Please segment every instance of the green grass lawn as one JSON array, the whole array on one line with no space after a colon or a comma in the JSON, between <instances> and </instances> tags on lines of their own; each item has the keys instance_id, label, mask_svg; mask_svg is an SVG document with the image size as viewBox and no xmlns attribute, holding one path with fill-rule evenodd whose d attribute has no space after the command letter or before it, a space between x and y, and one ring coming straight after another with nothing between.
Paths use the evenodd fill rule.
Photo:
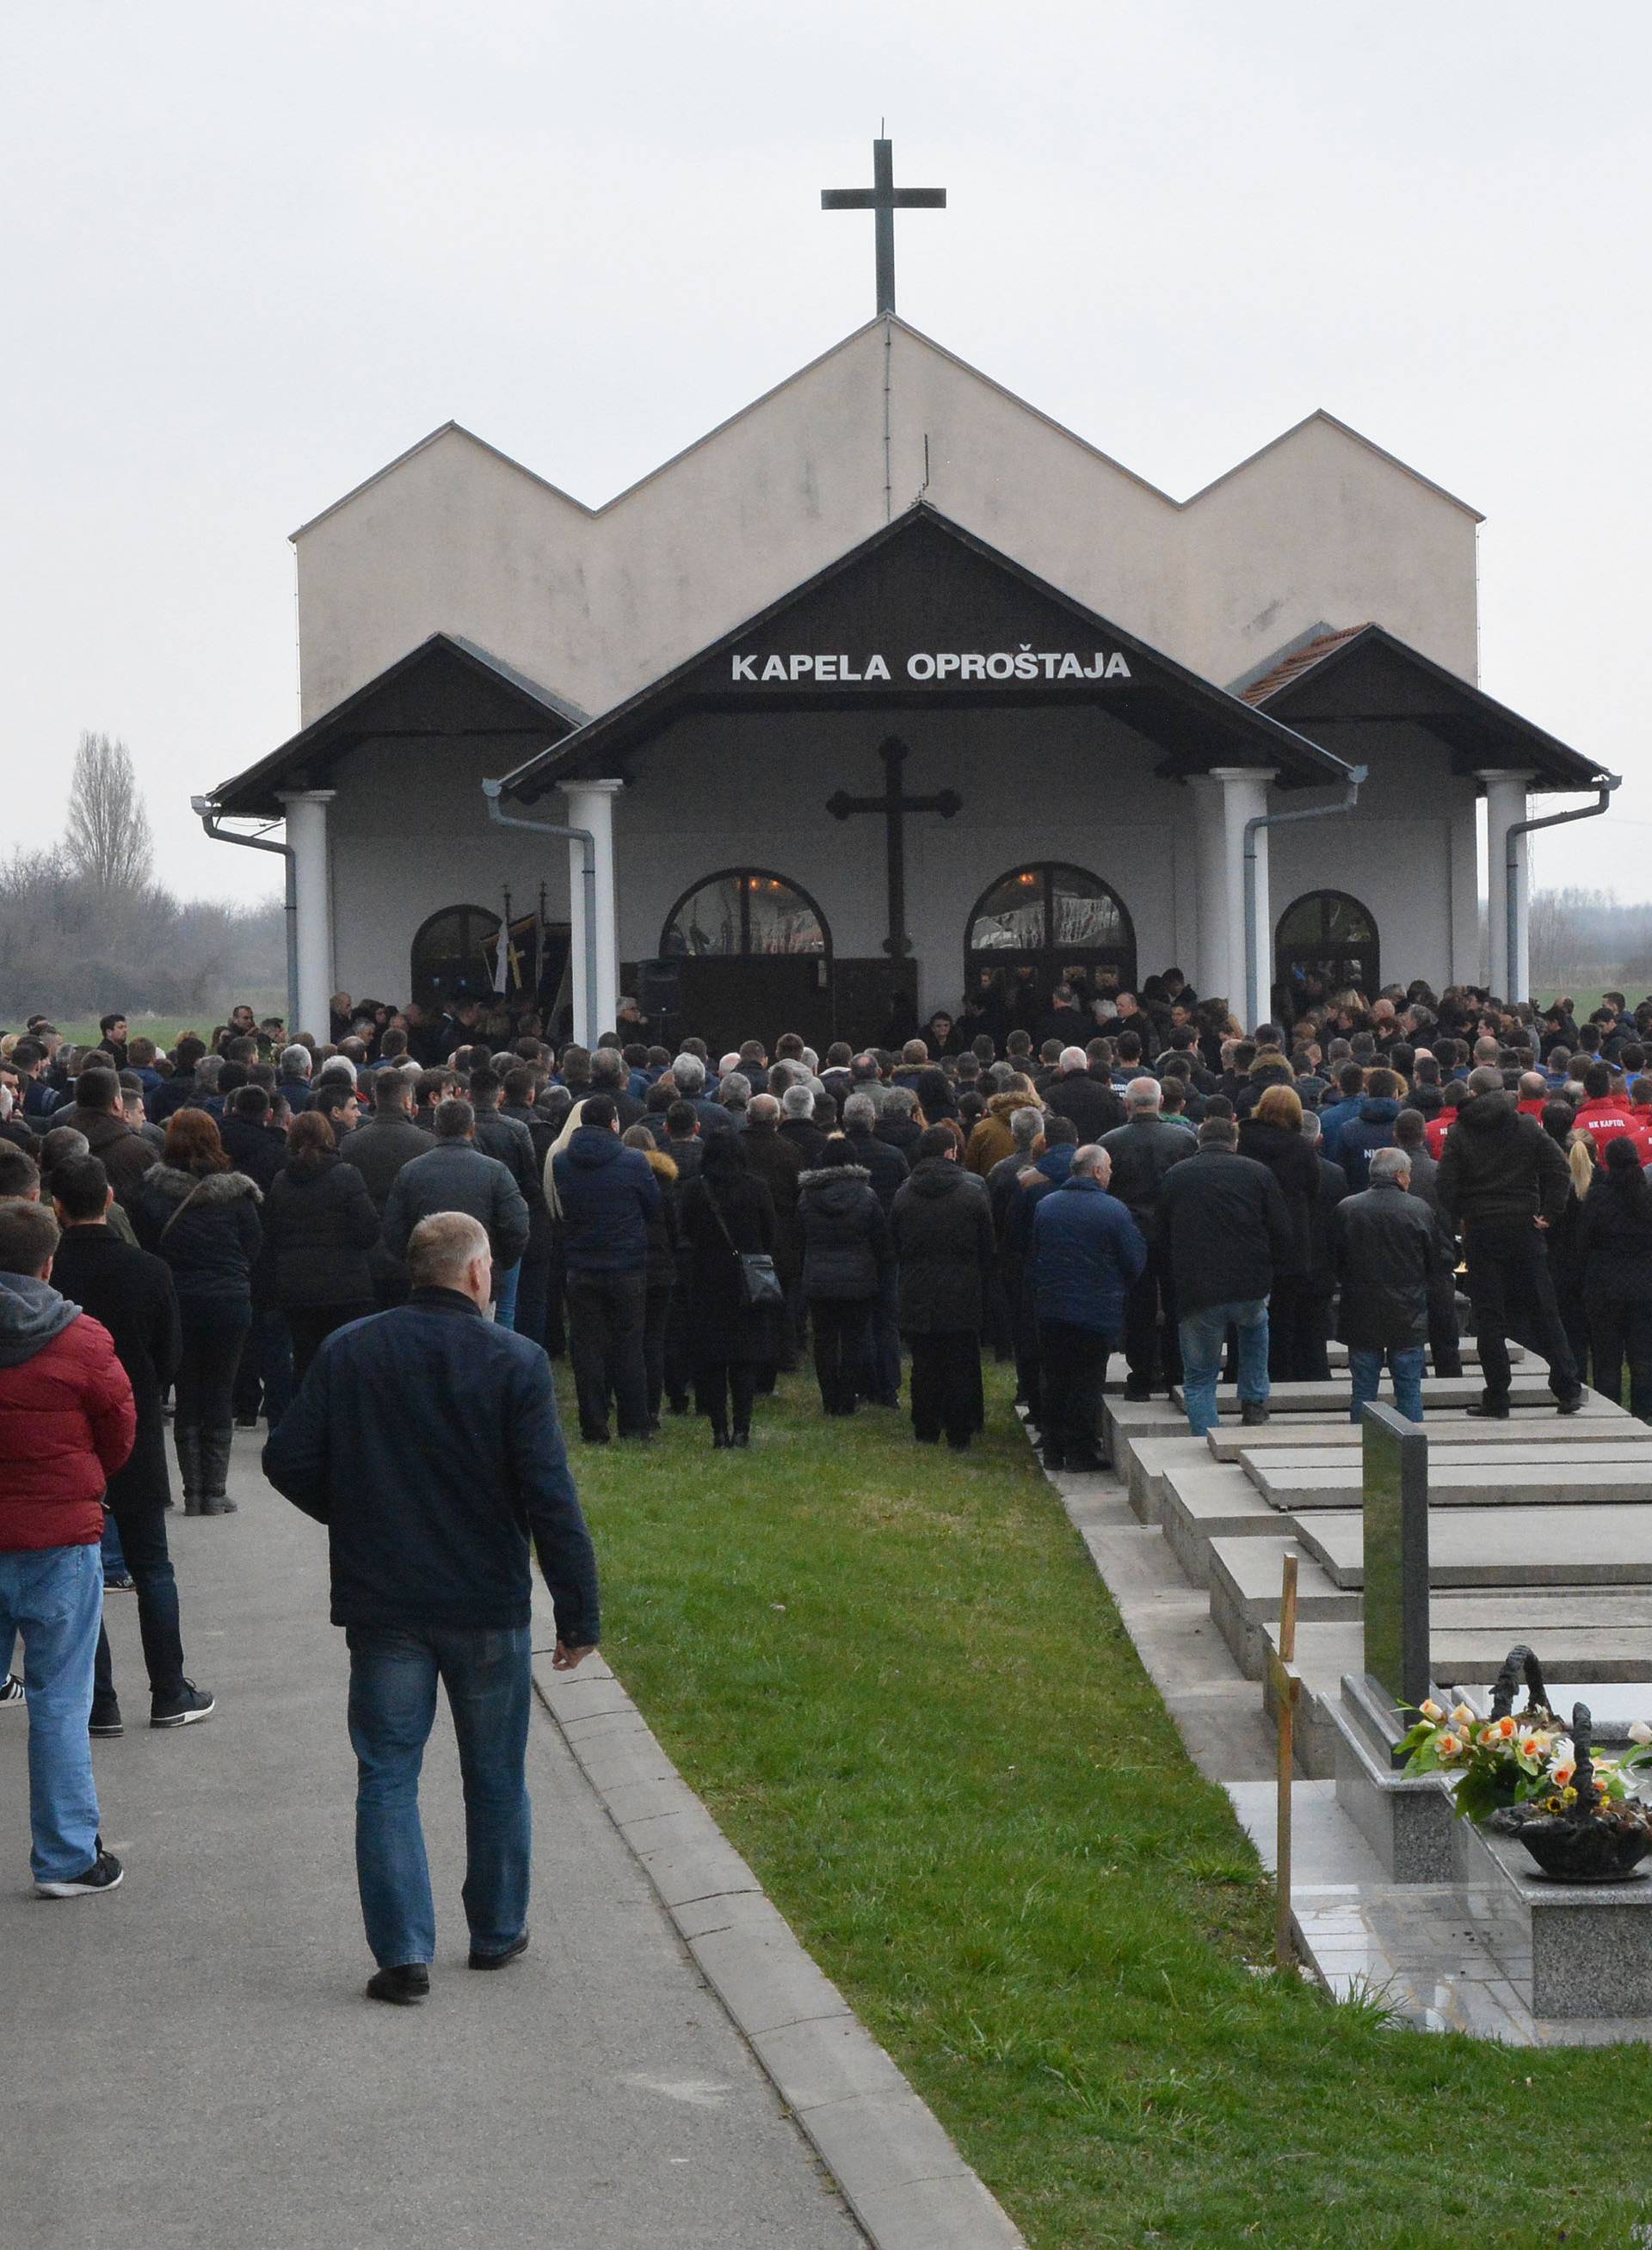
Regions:
<instances>
[{"instance_id":1,"label":"green grass lawn","mask_svg":"<svg viewBox=\"0 0 1652 2250\"><path fill-rule=\"evenodd\" d=\"M906 2070L1039 2250L1109 2245L1428 2246L1630 2244L1652 2216L1652 2049L1530 2053L1386 2027L1379 2007L1338 2006L1268 1968L1272 1890L1221 1791L1198 1776L1054 1492L1033 1467L999 1374L989 1388L990 1438L964 1460L913 1444L906 1420L881 1413L827 1424L801 1377L762 1408L751 1452L713 1453L705 1423L673 1421L652 1450L572 1448L605 1578L606 1653L674 1758L816 1957Z\"/></svg>"}]
</instances>

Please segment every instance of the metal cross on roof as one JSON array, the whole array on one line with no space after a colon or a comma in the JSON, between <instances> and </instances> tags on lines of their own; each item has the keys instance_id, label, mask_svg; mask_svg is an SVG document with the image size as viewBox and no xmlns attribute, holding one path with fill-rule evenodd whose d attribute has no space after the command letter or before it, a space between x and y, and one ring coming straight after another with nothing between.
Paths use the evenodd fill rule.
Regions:
<instances>
[{"instance_id":1,"label":"metal cross on roof","mask_svg":"<svg viewBox=\"0 0 1652 2250\"><path fill-rule=\"evenodd\" d=\"M873 188L821 190L822 210L872 210L875 215L875 238L877 311L880 314L895 311L895 252L894 211L898 208L944 208L947 200L944 189L895 189L893 179L892 141L878 137L873 143L874 179Z\"/></svg>"}]
</instances>

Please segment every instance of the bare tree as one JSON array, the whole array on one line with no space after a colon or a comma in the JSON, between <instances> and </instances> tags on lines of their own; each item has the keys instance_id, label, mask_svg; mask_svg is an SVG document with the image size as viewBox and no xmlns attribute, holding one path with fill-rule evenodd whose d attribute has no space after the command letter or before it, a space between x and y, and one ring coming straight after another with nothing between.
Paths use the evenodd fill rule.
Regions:
<instances>
[{"instance_id":1,"label":"bare tree","mask_svg":"<svg viewBox=\"0 0 1652 2250\"><path fill-rule=\"evenodd\" d=\"M148 816L137 790L132 759L123 742L86 731L80 737L72 778L65 849L71 868L106 900L134 900L149 886L153 872L153 842Z\"/></svg>"}]
</instances>

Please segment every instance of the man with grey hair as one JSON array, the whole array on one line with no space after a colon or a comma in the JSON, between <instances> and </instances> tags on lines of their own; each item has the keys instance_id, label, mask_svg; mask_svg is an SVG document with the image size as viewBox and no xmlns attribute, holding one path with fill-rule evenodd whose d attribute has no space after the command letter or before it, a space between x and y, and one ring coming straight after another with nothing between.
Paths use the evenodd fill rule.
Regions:
<instances>
[{"instance_id":1,"label":"man with grey hair","mask_svg":"<svg viewBox=\"0 0 1652 2250\"><path fill-rule=\"evenodd\" d=\"M530 1540L554 1599L556 1670L574 1670L600 1637L595 1558L566 1461L550 1364L542 1348L487 1321L492 1266L487 1230L467 1213L445 1210L420 1220L404 1245L411 1291L406 1304L349 1325L327 1337L262 1457L266 1476L291 1502L328 1527L333 1622L346 1630L350 1665L349 1727L357 1762L356 1860L366 1934L378 1967L366 1987L370 1998L405 2006L427 1996L437 1927L418 1801L419 1769L435 1715L438 1681L445 1687L457 1737L466 1801L467 1873L463 1893L473 1970L497 1970L526 1950L532 1830L524 1763L532 1696Z\"/></svg>"},{"instance_id":2,"label":"man with grey hair","mask_svg":"<svg viewBox=\"0 0 1652 2250\"><path fill-rule=\"evenodd\" d=\"M295 1116L309 1106L311 1096L310 1082L314 1064L310 1049L300 1042L295 1042L285 1047L280 1057L279 1079L275 1091L286 1099L290 1112Z\"/></svg>"},{"instance_id":3,"label":"man with grey hair","mask_svg":"<svg viewBox=\"0 0 1652 2250\"><path fill-rule=\"evenodd\" d=\"M1185 1128L1162 1115L1162 1091L1158 1079L1144 1074L1130 1080L1125 1089L1126 1122L1104 1134L1101 1142L1111 1165L1111 1193L1125 1204L1148 1248L1147 1261L1131 1284L1123 1320L1123 1345L1127 1365L1126 1398L1144 1402L1160 1383L1168 1392L1182 1377L1178 1314L1171 1259L1159 1239L1158 1212L1165 1183L1173 1166L1192 1156L1196 1143Z\"/></svg>"},{"instance_id":4,"label":"man with grey hair","mask_svg":"<svg viewBox=\"0 0 1652 2250\"><path fill-rule=\"evenodd\" d=\"M1435 1184L1440 1215L1462 1234L1484 1387L1482 1398L1467 1410L1476 1418L1508 1419L1511 1373L1506 1345L1511 1306L1523 1323L1523 1337L1548 1362L1550 1386L1563 1416L1578 1411L1586 1395L1559 1311L1544 1236L1564 1214L1572 1188L1566 1155L1535 1118L1519 1115L1514 1097L1503 1091L1501 1068L1485 1065L1472 1071L1454 1128L1446 1135Z\"/></svg>"},{"instance_id":5,"label":"man with grey hair","mask_svg":"<svg viewBox=\"0 0 1652 2250\"><path fill-rule=\"evenodd\" d=\"M1105 1149L1091 1143L1076 1149L1066 1178L1040 1200L1034 1211L1027 1279L1035 1315L1041 1375L1043 1456L1046 1468L1085 1474L1102 1467L1098 1424L1106 1362L1123 1324L1129 1287L1147 1262L1147 1246L1124 1204L1108 1193L1111 1163Z\"/></svg>"},{"instance_id":6,"label":"man with grey hair","mask_svg":"<svg viewBox=\"0 0 1652 2250\"><path fill-rule=\"evenodd\" d=\"M1109 1079L1091 1074L1089 1057L1083 1047L1070 1046L1062 1050L1057 1064L1057 1078L1044 1091L1045 1104L1053 1113L1067 1116L1074 1124L1082 1145L1097 1142L1125 1123L1126 1113ZM1158 1081L1145 1078L1133 1082L1151 1088L1157 1103Z\"/></svg>"},{"instance_id":7,"label":"man with grey hair","mask_svg":"<svg viewBox=\"0 0 1652 2250\"><path fill-rule=\"evenodd\" d=\"M1442 1260L1434 1218L1422 1200L1409 1194L1412 1161L1405 1149L1392 1145L1372 1153L1368 1189L1343 1199L1332 1217L1331 1234L1334 1268L1340 1286L1339 1333L1348 1346L1352 1385L1351 1418L1360 1421L1365 1405L1378 1398L1385 1361L1392 1376L1396 1409L1414 1423L1423 1420L1422 1385L1433 1279Z\"/></svg>"},{"instance_id":8,"label":"man with grey hair","mask_svg":"<svg viewBox=\"0 0 1652 2250\"><path fill-rule=\"evenodd\" d=\"M778 1128L780 1136L799 1151L807 1168L816 1167L827 1137L813 1122L815 1096L806 1083L788 1083L781 1098L783 1121Z\"/></svg>"},{"instance_id":9,"label":"man with grey hair","mask_svg":"<svg viewBox=\"0 0 1652 2250\"><path fill-rule=\"evenodd\" d=\"M670 1073L678 1091L678 1097L695 1108L702 1134L730 1129L730 1113L706 1096L707 1073L705 1066L696 1055L684 1052L673 1061Z\"/></svg>"},{"instance_id":10,"label":"man with grey hair","mask_svg":"<svg viewBox=\"0 0 1652 2250\"><path fill-rule=\"evenodd\" d=\"M751 1082L740 1070L735 1069L723 1075L720 1081L716 1105L724 1112L723 1123L726 1128L740 1132L744 1130L747 1121L747 1110L751 1096Z\"/></svg>"},{"instance_id":11,"label":"man with grey hair","mask_svg":"<svg viewBox=\"0 0 1652 2250\"><path fill-rule=\"evenodd\" d=\"M591 1088L613 1101L621 1133L646 1117L646 1107L630 1093L630 1073L620 1050L599 1045L591 1055ZM700 1083L703 1086L704 1075L702 1067Z\"/></svg>"}]
</instances>

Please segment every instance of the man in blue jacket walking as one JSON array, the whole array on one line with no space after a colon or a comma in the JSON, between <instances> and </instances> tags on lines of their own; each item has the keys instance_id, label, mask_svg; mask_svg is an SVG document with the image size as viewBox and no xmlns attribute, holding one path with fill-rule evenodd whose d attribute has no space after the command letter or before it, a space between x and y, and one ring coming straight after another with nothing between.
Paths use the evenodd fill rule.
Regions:
<instances>
[{"instance_id":1,"label":"man in blue jacket walking","mask_svg":"<svg viewBox=\"0 0 1652 2250\"><path fill-rule=\"evenodd\" d=\"M405 1304L340 1329L326 1340L263 1453L264 1473L277 1489L329 1530L332 1622L345 1628L350 1657L349 1729L358 1763L356 1860L368 1942L379 1965L366 1991L375 1999L408 2005L427 1996L436 1924L418 1799L420 1763L434 1719L438 1679L446 1687L464 1779L468 1853L463 1896L473 1970L498 1970L526 1950L532 1832L524 1760L531 1703L530 1536L556 1605L556 1669L573 1670L598 1641L599 1613L595 1557L566 1463L549 1360L541 1347L487 1320L492 1264L487 1231L473 1217L449 1211L421 1219L406 1245L411 1294Z\"/></svg>"},{"instance_id":2,"label":"man in blue jacket walking","mask_svg":"<svg viewBox=\"0 0 1652 2250\"><path fill-rule=\"evenodd\" d=\"M1108 1358L1123 1329L1127 1294L1147 1261L1147 1245L1125 1204L1109 1194L1110 1161L1105 1149L1092 1144L1075 1150L1065 1180L1040 1198L1033 1213L1030 1281L1038 1329L1043 1391L1043 1458L1047 1468L1086 1473L1103 1467L1098 1436L1100 1403Z\"/></svg>"}]
</instances>

